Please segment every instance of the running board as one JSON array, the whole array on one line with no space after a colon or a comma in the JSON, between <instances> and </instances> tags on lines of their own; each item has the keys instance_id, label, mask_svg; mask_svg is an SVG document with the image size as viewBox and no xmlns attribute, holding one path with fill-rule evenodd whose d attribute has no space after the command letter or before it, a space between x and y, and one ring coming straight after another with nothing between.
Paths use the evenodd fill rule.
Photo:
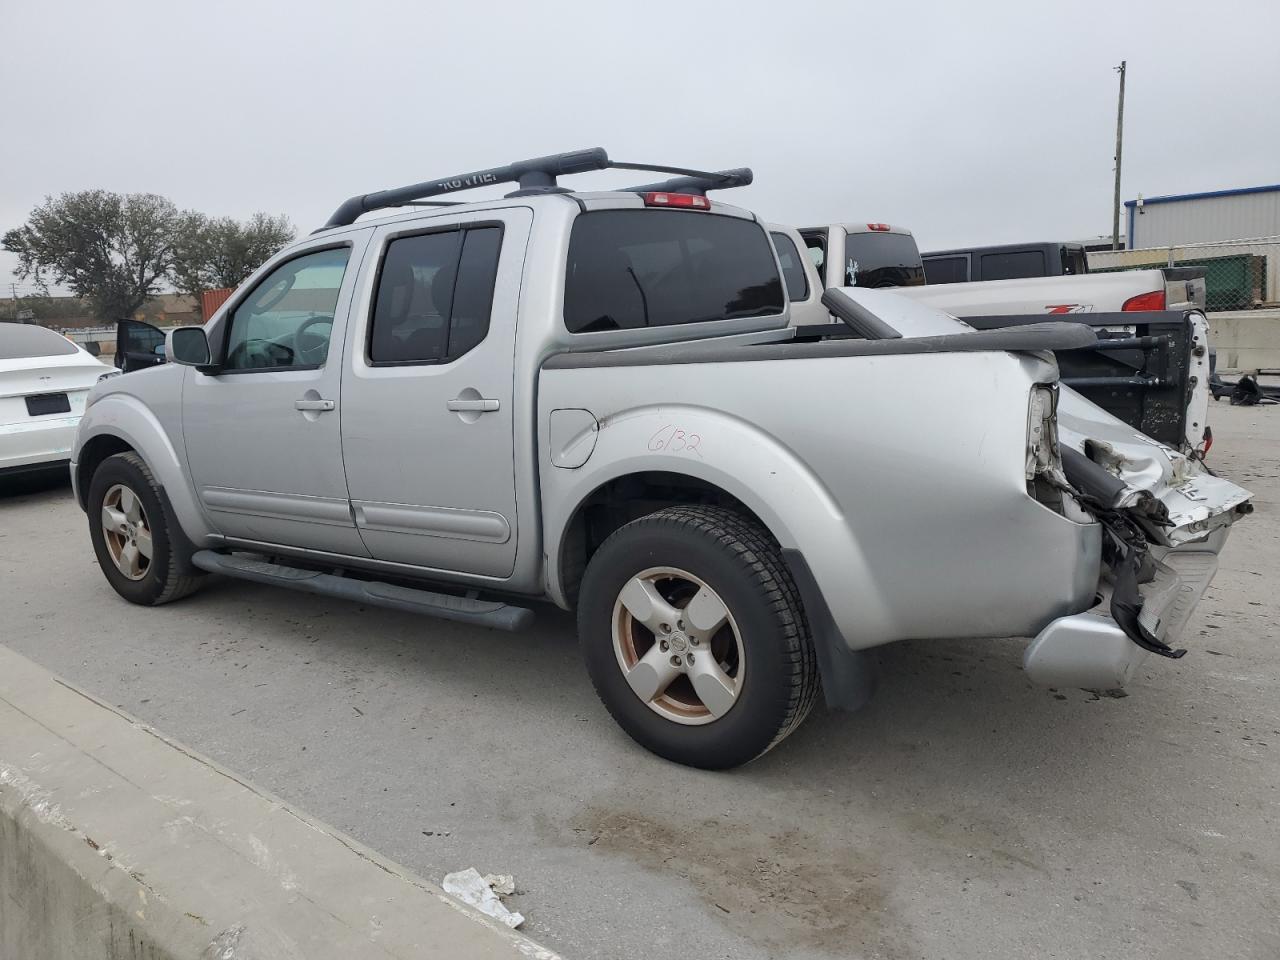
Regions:
<instances>
[{"instance_id":1,"label":"running board","mask_svg":"<svg viewBox=\"0 0 1280 960\"><path fill-rule=\"evenodd\" d=\"M192 564L201 570L256 582L398 610L510 631L520 630L532 624L535 615L532 610L503 603L456 596L380 582L366 581L209 550L200 550L191 557Z\"/></svg>"}]
</instances>

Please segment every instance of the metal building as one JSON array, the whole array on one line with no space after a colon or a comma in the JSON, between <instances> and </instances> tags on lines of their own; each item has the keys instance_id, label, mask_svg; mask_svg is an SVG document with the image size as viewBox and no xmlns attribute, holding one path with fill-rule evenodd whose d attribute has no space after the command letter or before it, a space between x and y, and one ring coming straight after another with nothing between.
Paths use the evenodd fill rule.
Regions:
<instances>
[{"instance_id":1,"label":"metal building","mask_svg":"<svg viewBox=\"0 0 1280 960\"><path fill-rule=\"evenodd\" d=\"M1280 236L1280 184L1246 188L1145 198L1127 201L1127 246L1129 250Z\"/></svg>"}]
</instances>

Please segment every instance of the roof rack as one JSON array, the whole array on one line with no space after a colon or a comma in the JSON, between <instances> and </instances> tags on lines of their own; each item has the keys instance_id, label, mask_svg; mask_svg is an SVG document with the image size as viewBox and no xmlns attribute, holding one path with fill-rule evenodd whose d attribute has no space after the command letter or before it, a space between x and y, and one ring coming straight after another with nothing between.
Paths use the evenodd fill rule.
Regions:
<instances>
[{"instance_id":1,"label":"roof rack","mask_svg":"<svg viewBox=\"0 0 1280 960\"><path fill-rule=\"evenodd\" d=\"M513 162L508 165L351 197L336 210L322 229L348 225L366 212L420 202L429 197L503 183L516 182L519 189L508 196L571 192L557 185L557 177L605 169L642 170L680 175L673 179L660 183L624 188L624 192L685 192L705 195L707 190L744 186L752 182L752 171L746 168L714 172L660 165L612 162L603 148L598 147Z\"/></svg>"},{"instance_id":2,"label":"roof rack","mask_svg":"<svg viewBox=\"0 0 1280 960\"><path fill-rule=\"evenodd\" d=\"M625 192L645 193L650 192L686 193L705 196L706 190L717 189L726 189L750 185L753 181L753 171L749 168L737 168L708 174L699 173L694 175L679 177L664 181L624 188Z\"/></svg>"}]
</instances>

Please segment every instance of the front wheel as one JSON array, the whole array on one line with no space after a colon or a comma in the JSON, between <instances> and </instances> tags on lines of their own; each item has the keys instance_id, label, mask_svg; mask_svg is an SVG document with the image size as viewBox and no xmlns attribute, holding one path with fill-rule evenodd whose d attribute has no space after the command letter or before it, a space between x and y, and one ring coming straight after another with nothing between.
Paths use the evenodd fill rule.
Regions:
<instances>
[{"instance_id":1,"label":"front wheel","mask_svg":"<svg viewBox=\"0 0 1280 960\"><path fill-rule=\"evenodd\" d=\"M128 452L110 456L99 465L91 480L87 498L87 507L91 538L100 567L112 587L125 599L135 604L158 605L185 596L199 585L201 573L190 566L189 547L147 464L136 453Z\"/></svg>"},{"instance_id":2,"label":"front wheel","mask_svg":"<svg viewBox=\"0 0 1280 960\"><path fill-rule=\"evenodd\" d=\"M795 586L773 540L761 527L732 511L720 507L683 506L664 509L624 525L593 556L581 584L578 621L580 641L592 683L615 720L638 743L664 758L696 767L719 769L740 765L764 753L795 729L811 709L819 686L813 645Z\"/></svg>"}]
</instances>

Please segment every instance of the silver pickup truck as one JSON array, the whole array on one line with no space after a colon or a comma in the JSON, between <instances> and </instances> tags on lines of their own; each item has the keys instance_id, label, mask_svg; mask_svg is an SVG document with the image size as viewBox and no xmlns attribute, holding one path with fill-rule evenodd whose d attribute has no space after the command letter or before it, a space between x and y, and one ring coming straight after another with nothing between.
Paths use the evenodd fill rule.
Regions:
<instances>
[{"instance_id":1,"label":"silver pickup truck","mask_svg":"<svg viewBox=\"0 0 1280 960\"><path fill-rule=\"evenodd\" d=\"M165 364L104 381L91 393L73 453L72 475L104 576L127 601L156 605L184 596L209 572L508 630L528 624L539 600L577 609L581 650L598 694L623 729L646 748L678 762L715 769L744 764L796 729L820 694L833 706L858 707L873 687L872 647L907 638L1035 636L1026 664L1037 682L1119 687L1149 652L1167 654L1209 579L1231 522L1248 508L1248 494L1184 459L1168 470L1158 443L1141 464L1131 456L1133 430L1095 407L1073 408L1072 434L1097 440L1084 454L1059 444L1057 351L1094 343L1090 329L1063 323L903 337L866 307L836 304L852 336L799 339L789 319L780 263L765 226L751 213L707 198L707 190L750 181L749 171L714 174L613 162L596 148L348 199L322 229L271 259L205 324L168 333ZM610 167L680 174L675 180L610 192L569 192L557 177ZM504 180L519 186L503 200L428 206L369 222L362 215ZM1195 554L1198 564L1164 562L1173 545Z\"/></svg>"}]
</instances>

